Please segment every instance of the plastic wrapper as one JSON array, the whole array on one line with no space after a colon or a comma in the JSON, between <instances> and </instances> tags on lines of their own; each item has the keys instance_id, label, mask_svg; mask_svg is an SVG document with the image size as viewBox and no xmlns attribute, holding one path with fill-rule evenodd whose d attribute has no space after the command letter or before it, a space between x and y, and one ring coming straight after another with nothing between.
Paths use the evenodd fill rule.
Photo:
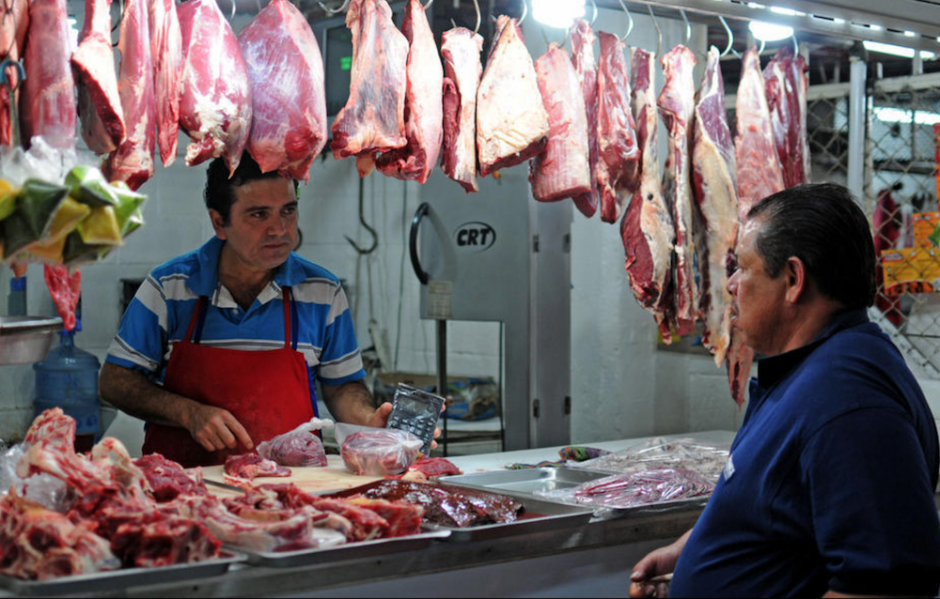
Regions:
<instances>
[{"instance_id":1,"label":"plastic wrapper","mask_svg":"<svg viewBox=\"0 0 940 599\"><path fill-rule=\"evenodd\" d=\"M290 431L258 445L257 450L262 457L273 461L282 466L305 467L327 467L327 458L323 444L316 431L331 427L335 424L330 420L314 418L309 421Z\"/></svg>"},{"instance_id":2,"label":"plastic wrapper","mask_svg":"<svg viewBox=\"0 0 940 599\"><path fill-rule=\"evenodd\" d=\"M16 466L29 447L27 444L18 444L3 450L0 454L0 498L15 488L17 495L36 502L48 509L60 512L65 512L68 506L66 501L67 487L63 481L45 473L37 474L25 479L19 477L16 473Z\"/></svg>"},{"instance_id":3,"label":"plastic wrapper","mask_svg":"<svg viewBox=\"0 0 940 599\"><path fill-rule=\"evenodd\" d=\"M575 504L589 505L606 508L622 509L644 505L664 503L710 495L714 489L714 483L697 473L683 468L656 468L620 475L615 475L588 482L572 488L536 492L535 494L552 500Z\"/></svg>"},{"instance_id":4,"label":"plastic wrapper","mask_svg":"<svg viewBox=\"0 0 940 599\"><path fill-rule=\"evenodd\" d=\"M578 462L569 462L569 467L623 474L628 474L658 468L671 468L688 470L699 474L712 483L716 483L728 458L730 445L698 441L692 438L668 439L658 437L594 459Z\"/></svg>"},{"instance_id":5,"label":"plastic wrapper","mask_svg":"<svg viewBox=\"0 0 940 599\"><path fill-rule=\"evenodd\" d=\"M423 443L421 439L409 432L396 429L366 427L339 422L336 426L336 437L341 449L341 454L346 465L351 471L359 475L378 476L398 475L406 471L416 460Z\"/></svg>"}]
</instances>

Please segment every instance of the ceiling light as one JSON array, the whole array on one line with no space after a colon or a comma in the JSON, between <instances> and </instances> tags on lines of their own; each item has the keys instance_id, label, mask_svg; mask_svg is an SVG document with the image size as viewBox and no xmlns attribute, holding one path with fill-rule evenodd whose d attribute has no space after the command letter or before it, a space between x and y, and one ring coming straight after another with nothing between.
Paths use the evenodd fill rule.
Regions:
<instances>
[{"instance_id":1,"label":"ceiling light","mask_svg":"<svg viewBox=\"0 0 940 599\"><path fill-rule=\"evenodd\" d=\"M914 58L915 49L911 48L867 40L862 43L866 49L873 52L876 52L909 58ZM920 56L924 59L931 59L935 57L935 53L927 51L921 51Z\"/></svg>"},{"instance_id":2,"label":"ceiling light","mask_svg":"<svg viewBox=\"0 0 940 599\"><path fill-rule=\"evenodd\" d=\"M775 13L787 16L806 16L806 13L791 9L781 7L773 6L769 9Z\"/></svg>"},{"instance_id":3,"label":"ceiling light","mask_svg":"<svg viewBox=\"0 0 940 599\"><path fill-rule=\"evenodd\" d=\"M794 33L792 27L777 25L761 21L754 20L749 22L749 28L754 37L765 42L772 42L777 41L791 37Z\"/></svg>"},{"instance_id":4,"label":"ceiling light","mask_svg":"<svg viewBox=\"0 0 940 599\"><path fill-rule=\"evenodd\" d=\"M574 20L583 17L585 13L584 0L533 0L532 7L534 18L541 23L554 28L567 29L571 26Z\"/></svg>"},{"instance_id":5,"label":"ceiling light","mask_svg":"<svg viewBox=\"0 0 940 599\"><path fill-rule=\"evenodd\" d=\"M913 31L909 30L905 30L903 34L907 37L916 37L917 35L917 33Z\"/></svg>"}]
</instances>

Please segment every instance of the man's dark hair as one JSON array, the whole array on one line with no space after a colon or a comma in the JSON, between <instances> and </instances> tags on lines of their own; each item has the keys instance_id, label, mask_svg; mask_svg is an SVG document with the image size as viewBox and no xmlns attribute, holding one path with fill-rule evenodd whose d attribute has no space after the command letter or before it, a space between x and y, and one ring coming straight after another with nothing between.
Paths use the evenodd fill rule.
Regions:
<instances>
[{"instance_id":1,"label":"man's dark hair","mask_svg":"<svg viewBox=\"0 0 940 599\"><path fill-rule=\"evenodd\" d=\"M761 200L748 212L748 219L763 218L756 242L756 249L763 261L765 271L772 277L778 276L790 257L799 257L805 265L809 276L823 295L851 309L872 306L876 295L875 254L872 233L867 219L849 191L838 184L807 184L790 188Z\"/></svg>"},{"instance_id":2,"label":"man's dark hair","mask_svg":"<svg viewBox=\"0 0 940 599\"><path fill-rule=\"evenodd\" d=\"M260 167L246 150L241 157L239 165L229 178L228 166L223 158L216 158L209 164L204 192L204 198L207 209L214 209L221 215L225 224L229 224L231 208L235 201L234 189L254 180L282 177L277 171L263 173ZM295 193L298 188L298 182L293 180Z\"/></svg>"}]
</instances>

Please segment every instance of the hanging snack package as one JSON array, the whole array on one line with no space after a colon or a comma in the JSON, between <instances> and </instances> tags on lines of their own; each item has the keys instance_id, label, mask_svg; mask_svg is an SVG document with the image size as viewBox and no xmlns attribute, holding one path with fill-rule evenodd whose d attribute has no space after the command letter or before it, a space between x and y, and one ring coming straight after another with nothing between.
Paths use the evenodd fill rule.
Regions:
<instances>
[{"instance_id":1,"label":"hanging snack package","mask_svg":"<svg viewBox=\"0 0 940 599\"><path fill-rule=\"evenodd\" d=\"M351 471L358 475L379 476L392 476L402 474L415 462L424 442L412 433L395 429L366 427L338 422L336 426L336 437L341 449L341 455L347 467Z\"/></svg>"},{"instance_id":2,"label":"hanging snack package","mask_svg":"<svg viewBox=\"0 0 940 599\"><path fill-rule=\"evenodd\" d=\"M299 467L326 467L328 463L323 444L317 433L320 429L332 427L334 423L330 420L314 418L291 431L259 444L257 448L258 453L264 458L273 461L282 466Z\"/></svg>"}]
</instances>

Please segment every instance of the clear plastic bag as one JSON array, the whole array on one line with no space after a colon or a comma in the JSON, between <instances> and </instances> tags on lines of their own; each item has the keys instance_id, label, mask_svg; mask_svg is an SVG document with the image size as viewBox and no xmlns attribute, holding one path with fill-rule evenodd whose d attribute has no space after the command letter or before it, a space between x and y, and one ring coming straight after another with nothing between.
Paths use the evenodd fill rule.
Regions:
<instances>
[{"instance_id":1,"label":"clear plastic bag","mask_svg":"<svg viewBox=\"0 0 940 599\"><path fill-rule=\"evenodd\" d=\"M424 442L410 432L395 429L366 427L338 422L336 426L336 436L341 448L341 454L346 465L351 471L359 475L378 476L398 475L406 471L416 460Z\"/></svg>"},{"instance_id":2,"label":"clear plastic bag","mask_svg":"<svg viewBox=\"0 0 940 599\"><path fill-rule=\"evenodd\" d=\"M552 500L575 504L583 504L616 509L628 508L642 505L659 504L710 495L714 489L714 484L696 472L680 468L655 468L626 474L615 475L588 482L572 488L548 491L537 491L535 494Z\"/></svg>"},{"instance_id":3,"label":"clear plastic bag","mask_svg":"<svg viewBox=\"0 0 940 599\"><path fill-rule=\"evenodd\" d=\"M257 450L262 457L273 461L282 466L303 467L326 467L328 462L322 441L314 432L334 426L333 420L313 418L309 421L290 431L258 445Z\"/></svg>"},{"instance_id":4,"label":"clear plastic bag","mask_svg":"<svg viewBox=\"0 0 940 599\"><path fill-rule=\"evenodd\" d=\"M9 491L11 487L17 484L22 480L16 473L16 467L17 463L24 453L27 448L24 444L18 444L4 450L0 454L0 496L6 495Z\"/></svg>"},{"instance_id":5,"label":"clear plastic bag","mask_svg":"<svg viewBox=\"0 0 940 599\"><path fill-rule=\"evenodd\" d=\"M39 503L49 509L64 513L67 509L67 495L68 488L65 482L51 475L43 473L37 474L25 479L19 477L16 473L16 465L29 448L28 444L17 444L0 453L0 497L8 494L13 487L18 495Z\"/></svg>"},{"instance_id":6,"label":"clear plastic bag","mask_svg":"<svg viewBox=\"0 0 940 599\"><path fill-rule=\"evenodd\" d=\"M692 438L669 439L658 437L597 458L580 462L568 462L569 467L623 474L628 474L658 468L671 468L688 470L699 474L713 483L717 482L728 458L730 445L699 441Z\"/></svg>"}]
</instances>

